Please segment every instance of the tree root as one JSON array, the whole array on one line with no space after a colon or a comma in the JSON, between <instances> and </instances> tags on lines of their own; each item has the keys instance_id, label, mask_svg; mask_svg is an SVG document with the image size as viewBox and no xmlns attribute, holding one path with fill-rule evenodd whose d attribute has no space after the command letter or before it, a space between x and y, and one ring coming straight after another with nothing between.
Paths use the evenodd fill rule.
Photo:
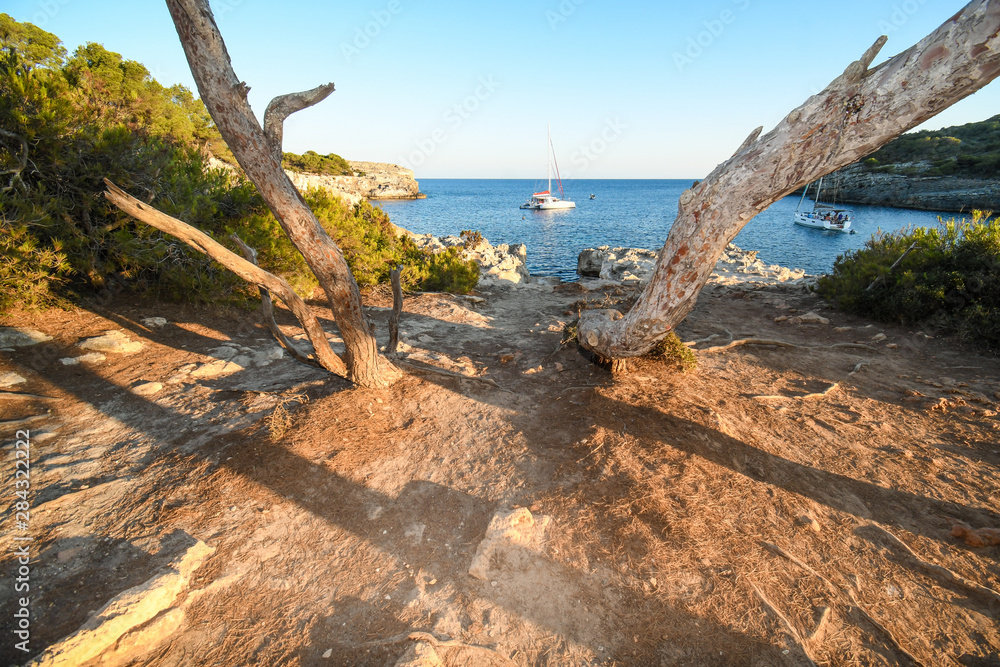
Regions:
<instances>
[{"instance_id":1,"label":"tree root","mask_svg":"<svg viewBox=\"0 0 1000 667\"><path fill-rule=\"evenodd\" d=\"M807 400L825 397L840 386L838 382L835 382L826 389L821 392L808 394L800 396L768 395L760 395L754 396L751 398L760 399L790 399Z\"/></svg>"},{"instance_id":2,"label":"tree root","mask_svg":"<svg viewBox=\"0 0 1000 667\"><path fill-rule=\"evenodd\" d=\"M365 647L386 646L410 641L427 643L436 648L462 648L485 652L497 658L504 663L512 666L517 665L512 660L492 649L484 646L466 644L457 640L442 640L430 633L418 631L412 631L385 639L368 642L359 646Z\"/></svg>"},{"instance_id":3,"label":"tree root","mask_svg":"<svg viewBox=\"0 0 1000 667\"><path fill-rule=\"evenodd\" d=\"M869 625L897 653L909 660L911 664L922 667L922 663L902 646L892 633L872 616L858 601L850 589L840 589L827 578L798 558L776 545L762 540L760 544L768 550L788 560L823 582L831 592L834 598L847 606L847 614L859 625ZM822 618L813 634L817 634L823 622Z\"/></svg>"},{"instance_id":4,"label":"tree root","mask_svg":"<svg viewBox=\"0 0 1000 667\"><path fill-rule=\"evenodd\" d=\"M37 400L59 400L55 397L27 393L15 392L0 391L0 400L36 399Z\"/></svg>"},{"instance_id":5,"label":"tree root","mask_svg":"<svg viewBox=\"0 0 1000 667\"><path fill-rule=\"evenodd\" d=\"M884 527L876 524L870 524L873 528L885 536L890 543L905 553L909 563L936 579L959 588L988 605L990 609L1000 608L1000 593L992 589L969 580L943 566L928 562L921 558L903 541Z\"/></svg>"},{"instance_id":6,"label":"tree root","mask_svg":"<svg viewBox=\"0 0 1000 667\"><path fill-rule=\"evenodd\" d=\"M695 351L701 353L708 354L724 352L739 346L750 345L755 345L781 347L806 350L813 349L862 349L871 352L875 349L864 344L854 343L839 343L827 346L822 345L818 346L805 346L778 340L754 338L746 338L733 341L726 345L707 348Z\"/></svg>"},{"instance_id":7,"label":"tree root","mask_svg":"<svg viewBox=\"0 0 1000 667\"><path fill-rule=\"evenodd\" d=\"M455 379L476 381L487 384L507 393L515 393L497 384L493 379L476 376L470 376L428 366L421 365L417 365L409 361L398 359L394 360L395 365L405 368L411 373L416 374L428 374L441 375Z\"/></svg>"},{"instance_id":8,"label":"tree root","mask_svg":"<svg viewBox=\"0 0 1000 667\"><path fill-rule=\"evenodd\" d=\"M758 598L767 610L782 623L805 657L807 663L813 667L817 667L816 660L810 652L807 646L806 641L796 629L790 620L772 603L767 598L754 583L750 584Z\"/></svg>"}]
</instances>

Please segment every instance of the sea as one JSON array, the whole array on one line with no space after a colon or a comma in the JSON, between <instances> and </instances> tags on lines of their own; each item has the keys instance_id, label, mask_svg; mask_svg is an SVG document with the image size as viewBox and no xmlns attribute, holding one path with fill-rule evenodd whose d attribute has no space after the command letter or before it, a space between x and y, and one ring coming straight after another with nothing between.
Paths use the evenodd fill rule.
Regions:
<instances>
[{"instance_id":1,"label":"sea","mask_svg":"<svg viewBox=\"0 0 1000 667\"><path fill-rule=\"evenodd\" d=\"M661 249L676 216L679 197L694 179L650 180L575 180L564 184L566 198L576 201L576 209L553 211L535 211L518 209L533 193L545 188L545 181L506 179L419 179L420 188L428 197L420 200L385 200L377 202L395 224L417 233L431 233L438 236L458 234L463 230L478 230L493 244L527 244L527 266L532 275L557 276L565 280L576 280L577 257L583 248L602 246ZM801 198L789 195L749 221L733 242L745 250L756 250L763 263L803 269L808 274L829 274L838 255L862 247L874 234L899 230L911 226L934 226L957 215L855 204L854 234L817 230L793 225L793 215ZM809 198L802 205L811 208Z\"/></svg>"}]
</instances>

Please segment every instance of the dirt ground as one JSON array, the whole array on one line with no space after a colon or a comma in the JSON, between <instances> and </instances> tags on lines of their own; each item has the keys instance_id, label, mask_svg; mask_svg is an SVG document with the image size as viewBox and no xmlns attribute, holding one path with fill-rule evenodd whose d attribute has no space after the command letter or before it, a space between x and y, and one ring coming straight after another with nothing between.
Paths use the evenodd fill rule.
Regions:
<instances>
[{"instance_id":1,"label":"dirt ground","mask_svg":"<svg viewBox=\"0 0 1000 667\"><path fill-rule=\"evenodd\" d=\"M629 290L565 284L482 291L476 299L429 294L406 299L403 354L416 367L437 367L471 379L415 370L388 391L362 390L284 357L279 359L256 313L229 313L119 299L85 309L13 314L1 324L39 329L54 339L0 354L0 373L15 372L27 380L2 393L4 542L13 545L15 429L31 434L31 652L15 650L14 547L5 547L0 564L0 662L20 665L104 613L94 613L118 595L149 582L200 540L214 550L174 596L89 662L95 665L389 665L420 648L426 665L1000 665L1000 546L971 547L949 534L954 524L1000 529L1000 360L912 329L874 324L833 311L800 286L710 286L677 333L697 349L698 369L684 373L665 359L643 358L615 377L559 341L579 308L629 298ZM62 365L60 358L80 356L79 340L119 329L144 349L95 364ZM531 540L508 532L482 551L493 524L521 507L530 512ZM386 339L386 298L369 296L379 339ZM795 318L812 311L832 321L805 324ZM486 558L477 578L468 573L478 552ZM168 320L160 327L140 323L153 315ZM737 343L751 337L790 344Z\"/></svg>"}]
</instances>

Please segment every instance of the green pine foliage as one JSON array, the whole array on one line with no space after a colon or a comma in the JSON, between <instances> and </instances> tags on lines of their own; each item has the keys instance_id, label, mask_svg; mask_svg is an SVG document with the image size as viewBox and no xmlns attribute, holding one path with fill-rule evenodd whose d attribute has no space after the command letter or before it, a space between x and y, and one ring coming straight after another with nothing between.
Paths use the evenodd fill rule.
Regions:
<instances>
[{"instance_id":1,"label":"green pine foliage","mask_svg":"<svg viewBox=\"0 0 1000 667\"><path fill-rule=\"evenodd\" d=\"M283 153L283 167L292 171L338 176L342 175L351 176L354 172L347 160L336 154L321 155L313 151L308 151L302 155L291 153Z\"/></svg>"},{"instance_id":2,"label":"green pine foliage","mask_svg":"<svg viewBox=\"0 0 1000 667\"><path fill-rule=\"evenodd\" d=\"M1000 220L982 212L974 212L972 220L942 222L937 228L910 228L895 233L874 235L861 250L847 252L836 260L831 274L820 279L819 292L843 310L883 321L925 325L956 334L994 350L1000 350ZM889 269L913 244L914 248L893 271Z\"/></svg>"},{"instance_id":3,"label":"green pine foliage","mask_svg":"<svg viewBox=\"0 0 1000 667\"><path fill-rule=\"evenodd\" d=\"M90 42L69 56L56 36L0 13L0 309L51 304L57 296L70 297L112 289L129 289L162 299L209 303L251 304L257 301L257 290L200 253L121 212L103 198L104 177L155 207L204 231L234 251L233 232L259 251L261 266L284 277L306 297L316 288L316 280L253 186L232 170L208 168L208 155L234 162L202 102L183 86L164 87L154 80L145 67ZM409 288L437 289L450 281L460 290L472 289L479 273L458 257L428 257L408 240L397 239L385 213L365 202L352 208L320 191L308 196L322 224L342 248L361 285L387 281L390 268L400 263L409 267ZM350 167L341 157L312 155L329 165Z\"/></svg>"},{"instance_id":4,"label":"green pine foliage","mask_svg":"<svg viewBox=\"0 0 1000 667\"><path fill-rule=\"evenodd\" d=\"M935 131L926 130L902 135L877 151L863 162L865 168L871 171L923 176L953 175L989 179L1000 179L1000 114L985 121L950 127Z\"/></svg>"}]
</instances>

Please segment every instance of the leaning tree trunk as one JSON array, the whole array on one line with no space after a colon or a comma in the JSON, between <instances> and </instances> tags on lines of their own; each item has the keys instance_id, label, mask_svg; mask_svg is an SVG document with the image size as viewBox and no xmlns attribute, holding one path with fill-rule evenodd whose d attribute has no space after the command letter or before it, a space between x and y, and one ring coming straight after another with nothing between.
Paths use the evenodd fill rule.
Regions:
<instances>
[{"instance_id":1,"label":"leaning tree trunk","mask_svg":"<svg viewBox=\"0 0 1000 667\"><path fill-rule=\"evenodd\" d=\"M887 39L883 36L826 89L790 113L775 129L758 139L762 128L755 130L729 160L719 165L708 177L682 194L676 219L658 259L652 277L636 304L625 316L614 310L584 310L579 326L579 340L584 347L609 360L645 354L690 312L724 248L755 215L800 187L857 160L986 85L1000 74L1000 0L974 0L937 30L906 51L875 68L867 69Z\"/></svg>"},{"instance_id":2,"label":"leaning tree trunk","mask_svg":"<svg viewBox=\"0 0 1000 667\"><path fill-rule=\"evenodd\" d=\"M359 289L341 252L323 228L282 169L281 158L282 123L289 114L317 103L333 92L333 84L327 84L310 91L277 97L269 106L265 116L266 128L261 127L247 102L248 86L235 76L224 42L215 22L207 0L167 0L168 7L202 98L221 134L246 174L255 185L284 230L311 268L325 292L346 347L344 359L350 379L361 386L376 387L390 385L401 373L378 352L377 343L363 311Z\"/></svg>"}]
</instances>

